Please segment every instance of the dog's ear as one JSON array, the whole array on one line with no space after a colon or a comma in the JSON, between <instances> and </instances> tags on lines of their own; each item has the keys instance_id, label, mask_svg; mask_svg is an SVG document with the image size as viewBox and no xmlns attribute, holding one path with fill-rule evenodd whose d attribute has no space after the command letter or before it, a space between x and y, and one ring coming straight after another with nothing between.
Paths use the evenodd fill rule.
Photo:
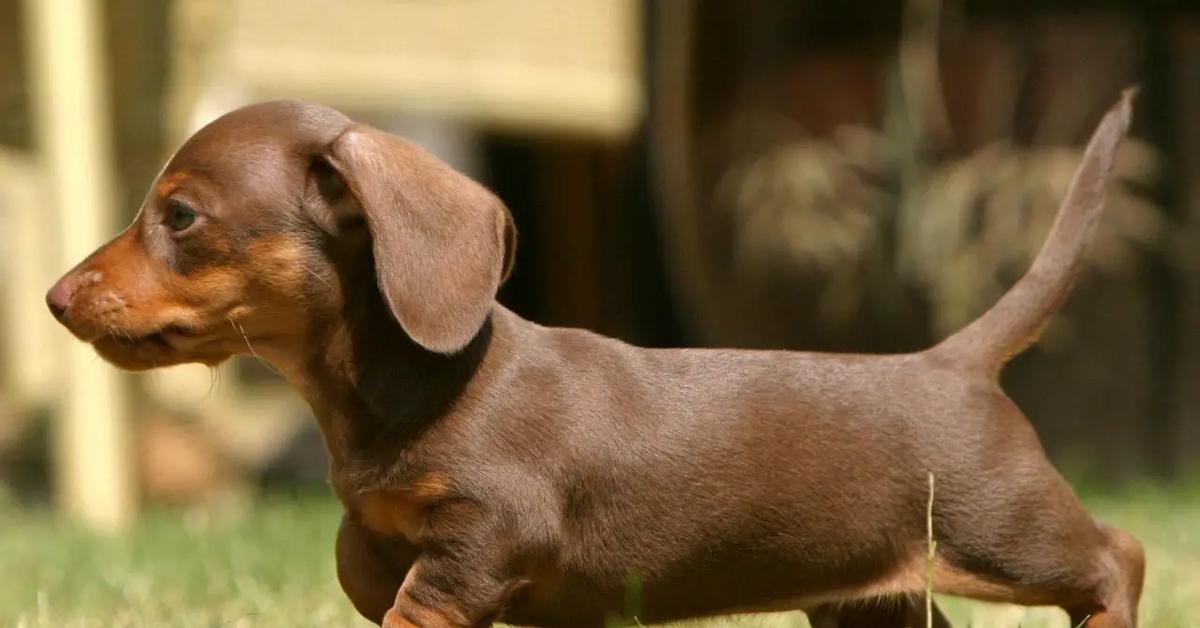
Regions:
<instances>
[{"instance_id":1,"label":"dog's ear","mask_svg":"<svg viewBox=\"0 0 1200 628\"><path fill-rule=\"evenodd\" d=\"M360 213L370 234L378 287L393 316L413 340L430 351L447 354L459 351L475 337L493 306L497 289L510 272L515 249L515 230L506 207L492 193L417 146L401 138L364 125L355 125L340 133L321 157L335 171L349 198L331 204L336 222L358 217L346 213Z\"/></svg>"}]
</instances>

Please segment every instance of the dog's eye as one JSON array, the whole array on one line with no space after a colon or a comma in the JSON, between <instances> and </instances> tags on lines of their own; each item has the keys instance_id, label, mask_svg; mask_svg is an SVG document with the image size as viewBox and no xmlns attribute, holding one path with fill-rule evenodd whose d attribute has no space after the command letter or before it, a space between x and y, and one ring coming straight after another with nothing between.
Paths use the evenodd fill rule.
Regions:
<instances>
[{"instance_id":1,"label":"dog's eye","mask_svg":"<svg viewBox=\"0 0 1200 628\"><path fill-rule=\"evenodd\" d=\"M176 232L180 232L189 228L196 221L196 212L188 206L178 202L172 202L168 208L165 222L169 229Z\"/></svg>"}]
</instances>

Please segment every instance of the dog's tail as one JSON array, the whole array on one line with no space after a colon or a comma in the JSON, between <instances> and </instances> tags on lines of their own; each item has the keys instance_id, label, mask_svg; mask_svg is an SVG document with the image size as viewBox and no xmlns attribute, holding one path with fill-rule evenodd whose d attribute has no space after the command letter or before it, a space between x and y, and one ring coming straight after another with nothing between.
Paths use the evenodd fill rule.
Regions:
<instances>
[{"instance_id":1,"label":"dog's tail","mask_svg":"<svg viewBox=\"0 0 1200 628\"><path fill-rule=\"evenodd\" d=\"M961 367L996 374L1005 362L1037 340L1048 319L1063 303L1079 271L1082 252L1101 215L1115 152L1129 125L1135 88L1128 88L1102 120L1090 140L1045 243L1027 273L986 313L930 350L934 354L951 360Z\"/></svg>"}]
</instances>

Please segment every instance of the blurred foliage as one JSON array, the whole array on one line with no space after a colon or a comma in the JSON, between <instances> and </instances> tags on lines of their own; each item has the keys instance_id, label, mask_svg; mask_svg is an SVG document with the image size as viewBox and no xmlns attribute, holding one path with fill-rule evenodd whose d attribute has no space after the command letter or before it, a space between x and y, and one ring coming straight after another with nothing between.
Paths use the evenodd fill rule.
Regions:
<instances>
[{"instance_id":1,"label":"blurred foliage","mask_svg":"<svg viewBox=\"0 0 1200 628\"><path fill-rule=\"evenodd\" d=\"M956 146L940 95L943 88L937 72L938 0L913 0L893 70L887 74L882 129L859 125L840 125L829 137L815 137L790 118L757 110L746 111L732 121L725 135L738 155L715 187L716 204L732 217L736 264L740 273L759 274L774 266L815 270L827 278L818 305L829 322L845 319L866 304L868 293L899 295L889 284L899 283L923 294L930 301L933 332L940 337L960 327L988 307L1027 266L1042 245L1083 151L1079 148L996 141L971 150ZM1157 151L1145 142L1129 138L1119 153L1104 219L1088 259L1109 273L1132 268L1137 247L1150 245L1163 235L1162 211L1136 192L1153 187L1162 169ZM1060 117L1061 109L1080 108L1073 100L1059 102L1047 117Z\"/></svg>"}]
</instances>

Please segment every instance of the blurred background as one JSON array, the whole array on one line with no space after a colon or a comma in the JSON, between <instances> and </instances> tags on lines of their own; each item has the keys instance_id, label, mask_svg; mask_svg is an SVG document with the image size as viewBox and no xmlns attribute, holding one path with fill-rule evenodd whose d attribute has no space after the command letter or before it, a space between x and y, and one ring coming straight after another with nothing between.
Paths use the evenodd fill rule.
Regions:
<instances>
[{"instance_id":1,"label":"blurred background","mask_svg":"<svg viewBox=\"0 0 1200 628\"><path fill-rule=\"evenodd\" d=\"M928 346L982 312L1023 272L1046 233L1090 131L1124 85L1141 85L1132 137L1120 150L1115 185L1084 276L1042 340L1004 371L1004 385L1030 416L1054 461L1118 519L1131 520L1184 560L1150 581L1189 582L1172 601L1153 605L1157 627L1200 600L1200 499L1194 498L1200 445L1200 3L1165 0L425 0L0 0L0 543L0 618L28 625L123 625L276 623L263 608L278 608L290 625L340 625L353 617L332 581L332 538L338 515L325 484L324 448L307 408L270 369L251 359L135 375L119 374L60 329L46 311L42 294L60 274L129 223L162 163L188 134L232 107L281 96L321 102L420 143L495 191L511 207L520 235L516 271L499 295L502 304L539 323L585 327L646 346L726 346L895 353ZM171 605L172 595L209 600L199 608Z\"/></svg>"}]
</instances>

